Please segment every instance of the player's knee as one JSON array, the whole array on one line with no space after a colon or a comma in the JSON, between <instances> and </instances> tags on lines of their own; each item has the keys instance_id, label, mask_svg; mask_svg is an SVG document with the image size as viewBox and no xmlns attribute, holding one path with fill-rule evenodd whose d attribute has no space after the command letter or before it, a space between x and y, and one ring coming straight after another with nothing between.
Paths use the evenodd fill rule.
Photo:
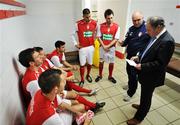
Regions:
<instances>
[{"instance_id":1,"label":"player's knee","mask_svg":"<svg viewBox=\"0 0 180 125\"><path fill-rule=\"evenodd\" d=\"M79 95L75 92L73 90L72 93L71 93L73 98L75 98Z\"/></svg>"}]
</instances>

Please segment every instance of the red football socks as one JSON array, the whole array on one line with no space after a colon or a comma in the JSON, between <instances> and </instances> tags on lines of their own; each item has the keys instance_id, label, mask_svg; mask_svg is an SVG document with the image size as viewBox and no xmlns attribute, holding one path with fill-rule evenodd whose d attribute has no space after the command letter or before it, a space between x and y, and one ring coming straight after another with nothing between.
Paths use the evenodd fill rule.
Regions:
<instances>
[{"instance_id":1,"label":"red football socks","mask_svg":"<svg viewBox=\"0 0 180 125\"><path fill-rule=\"evenodd\" d=\"M69 90L73 90L72 89L78 92L90 93L91 91L91 90L86 89L79 86L72 82L68 81L67 80L67 85Z\"/></svg>"},{"instance_id":2,"label":"red football socks","mask_svg":"<svg viewBox=\"0 0 180 125\"><path fill-rule=\"evenodd\" d=\"M113 77L112 76L112 74L114 67L114 63L110 63L109 66L109 78Z\"/></svg>"},{"instance_id":3,"label":"red football socks","mask_svg":"<svg viewBox=\"0 0 180 125\"><path fill-rule=\"evenodd\" d=\"M87 65L87 75L89 75L91 70L92 65L88 64Z\"/></svg>"},{"instance_id":4,"label":"red football socks","mask_svg":"<svg viewBox=\"0 0 180 125\"><path fill-rule=\"evenodd\" d=\"M91 102L87 100L83 97L79 95L77 95L76 100L81 103L85 105L90 107L91 108L95 108L96 106L96 104Z\"/></svg>"},{"instance_id":5,"label":"red football socks","mask_svg":"<svg viewBox=\"0 0 180 125\"><path fill-rule=\"evenodd\" d=\"M80 66L80 71L81 81L84 81L84 77L85 67L84 66Z\"/></svg>"},{"instance_id":6,"label":"red football socks","mask_svg":"<svg viewBox=\"0 0 180 125\"><path fill-rule=\"evenodd\" d=\"M104 64L105 63L101 62L99 64L99 76L102 77L103 68Z\"/></svg>"}]
</instances>

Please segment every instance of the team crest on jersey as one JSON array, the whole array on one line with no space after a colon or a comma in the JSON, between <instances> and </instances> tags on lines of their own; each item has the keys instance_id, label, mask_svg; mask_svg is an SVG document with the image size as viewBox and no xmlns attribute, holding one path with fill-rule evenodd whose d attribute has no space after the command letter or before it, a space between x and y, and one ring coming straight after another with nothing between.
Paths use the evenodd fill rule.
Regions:
<instances>
[{"instance_id":1,"label":"team crest on jersey","mask_svg":"<svg viewBox=\"0 0 180 125\"><path fill-rule=\"evenodd\" d=\"M139 32L138 36L140 37L142 34L142 32Z\"/></svg>"}]
</instances>

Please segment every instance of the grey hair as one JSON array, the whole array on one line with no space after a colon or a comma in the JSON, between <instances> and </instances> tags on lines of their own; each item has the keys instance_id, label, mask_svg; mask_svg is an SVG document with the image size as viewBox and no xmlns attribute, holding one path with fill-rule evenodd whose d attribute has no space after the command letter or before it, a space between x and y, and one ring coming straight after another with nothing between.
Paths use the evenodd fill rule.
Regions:
<instances>
[{"instance_id":1,"label":"grey hair","mask_svg":"<svg viewBox=\"0 0 180 125\"><path fill-rule=\"evenodd\" d=\"M163 18L158 16L152 16L153 17L149 17L147 20L147 24L148 23L151 25L153 29L155 29L159 26L162 28L166 27L165 26L165 22Z\"/></svg>"}]
</instances>

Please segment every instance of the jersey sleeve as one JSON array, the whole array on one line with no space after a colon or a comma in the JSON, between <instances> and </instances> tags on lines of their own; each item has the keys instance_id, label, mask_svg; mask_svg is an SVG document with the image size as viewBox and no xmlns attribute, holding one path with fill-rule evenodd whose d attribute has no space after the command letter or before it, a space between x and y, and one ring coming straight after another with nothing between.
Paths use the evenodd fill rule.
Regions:
<instances>
[{"instance_id":1,"label":"jersey sleeve","mask_svg":"<svg viewBox=\"0 0 180 125\"><path fill-rule=\"evenodd\" d=\"M50 117L46 120L44 121L42 125L65 125L63 122L62 118L56 113Z\"/></svg>"},{"instance_id":2,"label":"jersey sleeve","mask_svg":"<svg viewBox=\"0 0 180 125\"><path fill-rule=\"evenodd\" d=\"M40 89L38 83L38 81L36 80L32 80L34 81L31 81L27 84L26 89L30 94L32 98L39 89Z\"/></svg>"},{"instance_id":3,"label":"jersey sleeve","mask_svg":"<svg viewBox=\"0 0 180 125\"><path fill-rule=\"evenodd\" d=\"M115 35L115 39L120 39L120 27L118 27L118 29Z\"/></svg>"},{"instance_id":4,"label":"jersey sleeve","mask_svg":"<svg viewBox=\"0 0 180 125\"><path fill-rule=\"evenodd\" d=\"M52 68L54 67L54 64L48 59L45 60L48 62L48 63L51 69Z\"/></svg>"},{"instance_id":5,"label":"jersey sleeve","mask_svg":"<svg viewBox=\"0 0 180 125\"><path fill-rule=\"evenodd\" d=\"M97 37L101 37L102 35L100 29L100 25L98 25L97 28Z\"/></svg>"},{"instance_id":6,"label":"jersey sleeve","mask_svg":"<svg viewBox=\"0 0 180 125\"><path fill-rule=\"evenodd\" d=\"M77 22L74 27L74 29L71 36L73 44L76 45L78 44L76 40L76 34L78 30L77 26Z\"/></svg>"},{"instance_id":7,"label":"jersey sleeve","mask_svg":"<svg viewBox=\"0 0 180 125\"><path fill-rule=\"evenodd\" d=\"M65 55L63 52L62 61L65 61L66 60Z\"/></svg>"},{"instance_id":8,"label":"jersey sleeve","mask_svg":"<svg viewBox=\"0 0 180 125\"><path fill-rule=\"evenodd\" d=\"M60 63L59 58L58 56L53 56L51 59L51 60L56 67L62 67L64 65Z\"/></svg>"},{"instance_id":9,"label":"jersey sleeve","mask_svg":"<svg viewBox=\"0 0 180 125\"><path fill-rule=\"evenodd\" d=\"M63 101L62 97L59 95L56 96L57 98L58 105L60 105Z\"/></svg>"}]
</instances>

